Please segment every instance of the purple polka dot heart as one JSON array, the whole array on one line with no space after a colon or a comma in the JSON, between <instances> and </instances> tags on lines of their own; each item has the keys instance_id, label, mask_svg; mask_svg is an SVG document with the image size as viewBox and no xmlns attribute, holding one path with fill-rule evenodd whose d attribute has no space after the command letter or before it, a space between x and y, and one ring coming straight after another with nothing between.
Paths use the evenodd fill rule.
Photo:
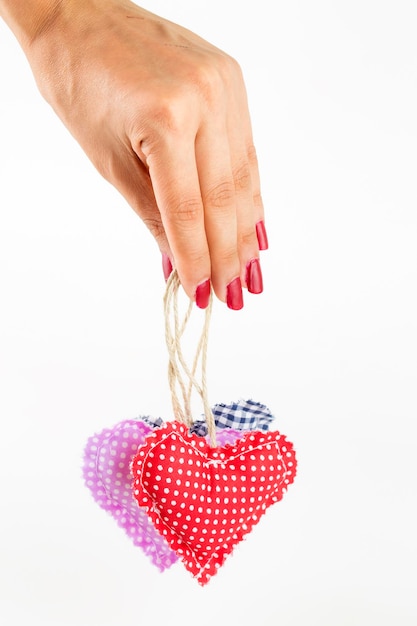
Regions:
<instances>
[{"instance_id":1,"label":"purple polka dot heart","mask_svg":"<svg viewBox=\"0 0 417 626\"><path fill-rule=\"evenodd\" d=\"M146 514L140 509L132 496L132 476L130 470L131 461L138 449L145 441L146 435L152 432L152 426L139 419L121 421L111 429L105 429L98 434L90 437L85 448L83 471L85 483L99 506L110 514L121 528L125 531L135 546L140 547L156 567L163 571L177 561L177 557L164 540L157 532Z\"/></svg>"}]
</instances>

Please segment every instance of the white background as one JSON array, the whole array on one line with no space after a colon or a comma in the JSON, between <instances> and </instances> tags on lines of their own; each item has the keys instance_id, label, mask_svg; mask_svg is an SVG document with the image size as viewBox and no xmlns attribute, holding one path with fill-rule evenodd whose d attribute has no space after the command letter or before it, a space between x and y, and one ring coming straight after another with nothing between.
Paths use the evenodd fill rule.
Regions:
<instances>
[{"instance_id":1,"label":"white background","mask_svg":"<svg viewBox=\"0 0 417 626\"><path fill-rule=\"evenodd\" d=\"M0 622L8 626L133 626L138 624L300 626L413 626L417 624L416 456L417 380L416 284L417 55L415 1L284 1L156 0L143 6L189 28L239 59L245 75L260 166L270 249L262 254L265 290L261 296L249 296L241 313L215 303L209 350L209 390L212 403L250 397L267 404L276 417L275 427L295 443L300 473L283 501L273 507L208 585L202 589L179 563L162 575L94 502L82 482L80 467L84 443L91 434L126 418L148 413L170 419L162 304L164 286L158 249L143 225L120 195L98 175L82 151L39 95L24 55L3 23L0 30Z\"/></svg>"}]
</instances>

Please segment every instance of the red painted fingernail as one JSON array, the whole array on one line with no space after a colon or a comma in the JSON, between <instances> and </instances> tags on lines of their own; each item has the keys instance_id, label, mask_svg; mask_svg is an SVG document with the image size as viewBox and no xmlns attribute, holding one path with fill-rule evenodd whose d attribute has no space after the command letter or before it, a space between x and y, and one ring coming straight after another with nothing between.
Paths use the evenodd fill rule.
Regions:
<instances>
[{"instance_id":1,"label":"red painted fingernail","mask_svg":"<svg viewBox=\"0 0 417 626\"><path fill-rule=\"evenodd\" d=\"M263 281L259 258L255 258L250 261L246 266L246 281L247 287L249 292L253 294L258 294L262 293L263 289Z\"/></svg>"},{"instance_id":2,"label":"red painted fingernail","mask_svg":"<svg viewBox=\"0 0 417 626\"><path fill-rule=\"evenodd\" d=\"M173 267L170 259L167 254L163 253L162 256L162 265L165 281L167 281L172 271Z\"/></svg>"},{"instance_id":3,"label":"red painted fingernail","mask_svg":"<svg viewBox=\"0 0 417 626\"><path fill-rule=\"evenodd\" d=\"M237 310L241 309L243 306L243 295L240 277L236 277L235 279L230 282L227 286L227 292L226 301L227 305L230 309Z\"/></svg>"},{"instance_id":4,"label":"red painted fingernail","mask_svg":"<svg viewBox=\"0 0 417 626\"><path fill-rule=\"evenodd\" d=\"M210 279L207 279L206 281L198 285L196 290L195 299L196 304L199 308L204 309L208 307L210 297L211 287Z\"/></svg>"},{"instance_id":5,"label":"red painted fingernail","mask_svg":"<svg viewBox=\"0 0 417 626\"><path fill-rule=\"evenodd\" d=\"M268 248L268 239L265 227L265 225L263 220L262 220L256 223L256 231L258 242L259 250L267 250Z\"/></svg>"}]
</instances>

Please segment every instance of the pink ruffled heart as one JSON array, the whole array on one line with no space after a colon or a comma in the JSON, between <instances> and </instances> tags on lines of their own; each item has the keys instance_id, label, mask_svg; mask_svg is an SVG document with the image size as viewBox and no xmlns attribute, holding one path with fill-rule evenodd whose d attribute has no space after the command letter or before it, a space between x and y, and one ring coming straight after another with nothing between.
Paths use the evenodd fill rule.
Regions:
<instances>
[{"instance_id":1,"label":"pink ruffled heart","mask_svg":"<svg viewBox=\"0 0 417 626\"><path fill-rule=\"evenodd\" d=\"M279 501L289 485L293 482L296 471L296 459L292 444L278 432L246 432L233 443L212 448L206 439L189 433L189 428L178 422L170 422L147 436L145 444L140 447L132 463L132 472L134 476L134 496L147 513L155 527L201 585L205 585L232 552L234 548L256 525L269 506Z\"/></svg>"}]
</instances>

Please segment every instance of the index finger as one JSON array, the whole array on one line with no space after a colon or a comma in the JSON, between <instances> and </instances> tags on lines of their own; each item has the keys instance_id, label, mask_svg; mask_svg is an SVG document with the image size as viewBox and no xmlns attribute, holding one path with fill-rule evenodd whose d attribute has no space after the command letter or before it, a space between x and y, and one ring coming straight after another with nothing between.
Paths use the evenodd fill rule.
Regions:
<instances>
[{"instance_id":1,"label":"index finger","mask_svg":"<svg viewBox=\"0 0 417 626\"><path fill-rule=\"evenodd\" d=\"M205 285L211 276L211 266L209 250L205 229L204 216L204 209L195 157L194 142L184 138L177 142L166 140L159 148L147 157L147 162L157 204L170 247L173 253L175 265L182 285L189 298L195 298L200 285Z\"/></svg>"}]
</instances>

